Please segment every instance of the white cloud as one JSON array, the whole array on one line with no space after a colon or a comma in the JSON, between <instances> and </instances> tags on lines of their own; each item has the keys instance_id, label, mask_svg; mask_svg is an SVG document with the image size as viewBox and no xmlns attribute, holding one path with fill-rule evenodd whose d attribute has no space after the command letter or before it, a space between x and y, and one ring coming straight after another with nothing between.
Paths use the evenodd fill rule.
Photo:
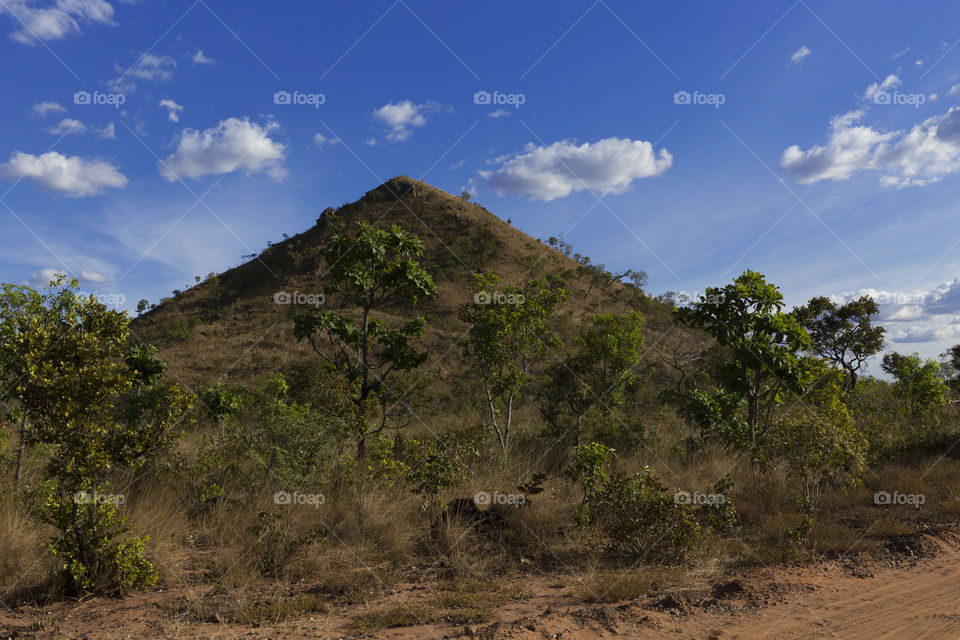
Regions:
<instances>
[{"instance_id":1,"label":"white cloud","mask_svg":"<svg viewBox=\"0 0 960 640\"><path fill-rule=\"evenodd\" d=\"M283 165L286 151L284 145L270 138L270 134L280 126L271 121L262 126L251 122L246 118L227 118L216 126L202 131L187 129L181 133L176 151L159 164L161 175L170 182L183 177L196 178L206 175L218 175L240 170L250 173L265 173L277 181L287 175Z\"/></svg>"},{"instance_id":2,"label":"white cloud","mask_svg":"<svg viewBox=\"0 0 960 640\"><path fill-rule=\"evenodd\" d=\"M407 140L412 134L412 129L422 127L426 124L427 120L424 114L433 111L444 109L439 103L431 101L421 104L416 104L409 100L404 100L395 104L389 103L375 110L372 115L374 119L389 127L390 131L385 135L388 141L397 142Z\"/></svg>"},{"instance_id":3,"label":"white cloud","mask_svg":"<svg viewBox=\"0 0 960 640\"><path fill-rule=\"evenodd\" d=\"M495 159L493 163L502 165L494 171L481 171L480 175L500 194L528 196L532 199L548 201L568 195L573 192L588 189L605 193L619 193L628 189L634 180L660 175L672 165L672 155L664 148L655 153L651 144L645 141L613 138L577 145L573 141L563 140L547 146L539 146L529 143L520 154Z\"/></svg>"},{"instance_id":4,"label":"white cloud","mask_svg":"<svg viewBox=\"0 0 960 640\"><path fill-rule=\"evenodd\" d=\"M17 151L13 153L9 162L0 165L0 176L13 181L24 177L29 178L41 189L70 197L79 197L96 195L108 188L124 188L129 180L110 163L101 160L84 158L79 156L65 156L53 151L37 156Z\"/></svg>"},{"instance_id":5,"label":"white cloud","mask_svg":"<svg viewBox=\"0 0 960 640\"><path fill-rule=\"evenodd\" d=\"M97 137L105 139L116 139L115 124L111 122L101 129L94 129Z\"/></svg>"},{"instance_id":6,"label":"white cloud","mask_svg":"<svg viewBox=\"0 0 960 640\"><path fill-rule=\"evenodd\" d=\"M869 84L862 98L865 101L872 101L878 93L897 87L901 85L901 81L896 75L890 74L882 82Z\"/></svg>"},{"instance_id":7,"label":"white cloud","mask_svg":"<svg viewBox=\"0 0 960 640\"><path fill-rule=\"evenodd\" d=\"M107 277L96 271L86 270L82 270L77 274L72 276L63 269L46 268L32 273L29 279L25 281L26 285L36 288L45 288L55 279L62 276L68 279L74 277L81 282L97 284L107 284L109 281Z\"/></svg>"},{"instance_id":8,"label":"white cloud","mask_svg":"<svg viewBox=\"0 0 960 640\"><path fill-rule=\"evenodd\" d=\"M314 145L319 148L321 148L327 145L334 145L339 143L341 141L337 138L328 138L321 133L316 133L313 139Z\"/></svg>"},{"instance_id":9,"label":"white cloud","mask_svg":"<svg viewBox=\"0 0 960 640\"><path fill-rule=\"evenodd\" d=\"M107 277L98 272L86 270L81 270L79 276L79 280L92 283L101 284L109 283Z\"/></svg>"},{"instance_id":10,"label":"white cloud","mask_svg":"<svg viewBox=\"0 0 960 640\"><path fill-rule=\"evenodd\" d=\"M55 135L68 135L81 134L86 131L86 126L81 122L77 120L69 118L64 118L56 125L45 130L48 132Z\"/></svg>"},{"instance_id":11,"label":"white cloud","mask_svg":"<svg viewBox=\"0 0 960 640\"><path fill-rule=\"evenodd\" d=\"M782 153L780 165L783 172L803 185L825 180L844 181L860 171L873 170L884 172L879 184L889 187L923 186L940 180L943 176L960 171L960 108L954 107L943 114L931 117L906 130L884 132L859 123L866 112L860 109L831 119L830 132L826 144L814 146L804 151L797 145L790 146ZM863 97L865 101L882 92L900 85L900 80L894 75L890 75L881 82L870 84Z\"/></svg>"},{"instance_id":12,"label":"white cloud","mask_svg":"<svg viewBox=\"0 0 960 640\"><path fill-rule=\"evenodd\" d=\"M198 50L192 57L192 60L195 65L200 64L213 64L217 61L205 55L202 50Z\"/></svg>"},{"instance_id":13,"label":"white cloud","mask_svg":"<svg viewBox=\"0 0 960 640\"><path fill-rule=\"evenodd\" d=\"M951 86L947 93L948 96L952 96L960 94L960 84L956 84Z\"/></svg>"},{"instance_id":14,"label":"white cloud","mask_svg":"<svg viewBox=\"0 0 960 640\"><path fill-rule=\"evenodd\" d=\"M488 114L487 118L488 117L493 118L500 118L505 117L510 115L510 111L505 109L498 109Z\"/></svg>"},{"instance_id":15,"label":"white cloud","mask_svg":"<svg viewBox=\"0 0 960 640\"><path fill-rule=\"evenodd\" d=\"M365 144L372 147L373 146L377 146L378 142L375 137L372 137L362 141L364 145Z\"/></svg>"},{"instance_id":16,"label":"white cloud","mask_svg":"<svg viewBox=\"0 0 960 640\"><path fill-rule=\"evenodd\" d=\"M169 99L160 100L159 106L168 110L168 116L170 121L175 122L179 122L179 112L183 111L184 107Z\"/></svg>"},{"instance_id":17,"label":"white cloud","mask_svg":"<svg viewBox=\"0 0 960 640\"><path fill-rule=\"evenodd\" d=\"M36 44L38 40L43 41L60 39L81 32L81 25L92 23L113 24L114 9L111 4L103 0L59 0L44 7L39 7L31 0L7 0L0 4L0 14L5 13L11 15L17 28L9 35L13 40L26 44Z\"/></svg>"},{"instance_id":18,"label":"white cloud","mask_svg":"<svg viewBox=\"0 0 960 640\"><path fill-rule=\"evenodd\" d=\"M804 45L792 54L790 59L792 63L797 64L801 62L805 58L811 54L811 50L806 46Z\"/></svg>"},{"instance_id":19,"label":"white cloud","mask_svg":"<svg viewBox=\"0 0 960 640\"><path fill-rule=\"evenodd\" d=\"M31 112L35 117L42 118L50 113L66 113L66 108L56 102L49 101L45 101L33 105Z\"/></svg>"},{"instance_id":20,"label":"white cloud","mask_svg":"<svg viewBox=\"0 0 960 640\"><path fill-rule=\"evenodd\" d=\"M176 66L176 61L171 56L157 56L147 53L141 56L131 67L124 69L118 65L114 68L122 73L108 84L116 91L133 91L136 87L135 79L151 81L167 81L173 78L173 71Z\"/></svg>"}]
</instances>

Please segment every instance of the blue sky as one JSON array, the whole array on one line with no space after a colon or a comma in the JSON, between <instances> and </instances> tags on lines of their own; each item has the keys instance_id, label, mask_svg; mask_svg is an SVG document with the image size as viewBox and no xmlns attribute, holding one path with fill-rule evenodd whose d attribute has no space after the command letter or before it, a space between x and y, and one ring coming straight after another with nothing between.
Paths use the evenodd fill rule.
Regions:
<instances>
[{"instance_id":1,"label":"blue sky","mask_svg":"<svg viewBox=\"0 0 960 640\"><path fill-rule=\"evenodd\" d=\"M848 1L639 3L615 0L539 3L390 0L266 3L247 1L0 0L0 52L4 98L0 105L0 281L41 284L58 268L80 277L84 287L129 310L142 297L153 301L209 272L223 271L275 239L307 229L325 207L351 201L393 175L407 174L452 192L469 189L483 205L536 238L563 234L576 250L615 269L645 269L651 292L680 291L693 295L752 267L780 286L791 305L821 294L842 298L866 292L880 300L893 348L935 356L960 338L960 6L940 2Z\"/></svg>"}]
</instances>

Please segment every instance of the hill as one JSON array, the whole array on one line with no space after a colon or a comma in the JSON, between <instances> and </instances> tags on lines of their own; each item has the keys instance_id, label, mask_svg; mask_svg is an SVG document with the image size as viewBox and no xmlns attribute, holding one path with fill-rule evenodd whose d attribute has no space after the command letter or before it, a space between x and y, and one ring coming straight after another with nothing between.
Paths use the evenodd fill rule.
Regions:
<instances>
[{"instance_id":1,"label":"hill","mask_svg":"<svg viewBox=\"0 0 960 640\"><path fill-rule=\"evenodd\" d=\"M155 344L170 365L170 373L182 380L204 379L245 382L276 371L309 356L309 348L292 337L292 314L307 308L323 294L324 250L335 233L352 233L358 221L366 221L382 227L396 224L418 236L426 247L422 262L433 275L439 290L438 299L417 304L416 308L401 304L386 311L397 320L419 313L429 321L423 343L431 352L430 360L440 380L457 377L459 362L454 353L465 328L457 317L457 307L471 298L470 273L491 270L500 275L505 286L550 274L564 279L571 294L560 315L561 329L574 330L586 313L622 311L629 305L654 318L666 319L669 307L644 295L637 287L617 281L554 248L520 231L484 208L420 181L400 175L366 193L359 201L324 211L312 228L272 245L246 263L217 275L213 275L186 291L176 293L134 321L131 329L136 340ZM292 304L282 304L289 295Z\"/></svg>"}]
</instances>

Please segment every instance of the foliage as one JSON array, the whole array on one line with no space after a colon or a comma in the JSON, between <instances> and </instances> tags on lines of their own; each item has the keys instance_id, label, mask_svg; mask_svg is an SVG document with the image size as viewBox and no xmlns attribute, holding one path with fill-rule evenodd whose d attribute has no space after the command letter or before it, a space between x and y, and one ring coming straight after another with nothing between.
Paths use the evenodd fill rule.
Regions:
<instances>
[{"instance_id":1,"label":"foliage","mask_svg":"<svg viewBox=\"0 0 960 640\"><path fill-rule=\"evenodd\" d=\"M355 411L353 428L359 455L363 455L367 437L381 432L387 425L390 404L385 383L392 373L415 369L425 361L427 354L418 351L409 344L410 340L422 337L425 321L423 317L414 317L391 329L383 319L373 315L378 309L401 302L414 303L437 296L437 289L430 275L415 259L423 254L423 245L420 240L395 225L389 230L378 229L366 222L359 222L355 236L335 235L324 254L328 267L329 284L324 288L328 296L340 296L344 302L358 308L357 315L341 315L332 311L320 310L313 314L297 314L294 333L298 340L306 339L317 354L350 383ZM379 404L380 416L371 426L372 402ZM326 344L321 344L320 336L327 337Z\"/></svg>"},{"instance_id":2,"label":"foliage","mask_svg":"<svg viewBox=\"0 0 960 640\"><path fill-rule=\"evenodd\" d=\"M855 389L858 376L867 359L881 351L884 344L884 328L872 325L872 320L880 311L874 298L864 296L841 305L836 304L826 297L813 297L806 305L793 310L792 314L811 336L811 350L817 355L827 359L844 370L848 376L847 389Z\"/></svg>"},{"instance_id":3,"label":"foliage","mask_svg":"<svg viewBox=\"0 0 960 640\"><path fill-rule=\"evenodd\" d=\"M730 349L730 357L722 366L719 376L722 392L744 402L746 438L741 440L741 445L753 449L762 441L776 407L782 404L788 391L800 391L809 379L799 353L810 347L810 337L792 315L782 312L783 296L775 286L767 283L761 274L747 270L731 284L721 289L708 287L699 301L675 311L676 318L689 326L706 330L722 345ZM737 402L720 401L720 405L727 407L736 406Z\"/></svg>"},{"instance_id":4,"label":"foliage","mask_svg":"<svg viewBox=\"0 0 960 640\"><path fill-rule=\"evenodd\" d=\"M624 391L635 379L634 369L638 363L643 342L642 318L636 311L622 315L597 315L576 339L577 349L563 360L548 367L540 408L541 415L550 423L561 437L572 431L576 444L580 443L584 418L606 421L624 401Z\"/></svg>"},{"instance_id":5,"label":"foliage","mask_svg":"<svg viewBox=\"0 0 960 640\"><path fill-rule=\"evenodd\" d=\"M459 310L459 318L469 326L464 352L466 360L479 377L489 423L496 434L503 452L509 448L514 410L531 378L533 368L542 362L552 350L560 347L560 339L548 328L548 322L562 302L567 299L567 292L560 288L551 287L547 280L532 280L521 286L508 286L497 292L500 277L488 271L484 274L474 274L475 302L462 305Z\"/></svg>"},{"instance_id":6,"label":"foliage","mask_svg":"<svg viewBox=\"0 0 960 640\"><path fill-rule=\"evenodd\" d=\"M917 426L923 418L935 409L945 405L947 387L940 374L940 365L933 359L924 359L917 353L907 356L894 352L883 356L881 368L895 379L894 393L900 399L902 412L907 416L913 426Z\"/></svg>"},{"instance_id":7,"label":"foliage","mask_svg":"<svg viewBox=\"0 0 960 640\"><path fill-rule=\"evenodd\" d=\"M846 486L856 486L865 467L867 446L865 437L856 430L853 419L843 401L845 382L843 372L822 363L818 378L820 382L803 401L797 404L793 410L775 420L768 445L771 455L785 464L789 476L797 486L802 500L811 510L815 508L824 485L829 482Z\"/></svg>"}]
</instances>

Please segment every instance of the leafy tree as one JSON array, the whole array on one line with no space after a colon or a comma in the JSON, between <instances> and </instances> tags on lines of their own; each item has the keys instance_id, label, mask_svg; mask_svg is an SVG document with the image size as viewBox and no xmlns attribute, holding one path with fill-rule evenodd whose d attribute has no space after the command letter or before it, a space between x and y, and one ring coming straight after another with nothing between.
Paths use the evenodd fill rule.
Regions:
<instances>
[{"instance_id":1,"label":"leafy tree","mask_svg":"<svg viewBox=\"0 0 960 640\"><path fill-rule=\"evenodd\" d=\"M864 296L840 306L825 297L814 297L805 305L793 310L792 314L811 336L811 350L817 355L827 359L845 371L848 377L846 386L850 391L855 388L858 376L867 359L881 351L884 344L884 328L872 325L872 320L880 311L875 299Z\"/></svg>"},{"instance_id":2,"label":"leafy tree","mask_svg":"<svg viewBox=\"0 0 960 640\"><path fill-rule=\"evenodd\" d=\"M960 387L960 344L951 347L946 351L940 355L940 359L941 375L952 390L956 392Z\"/></svg>"},{"instance_id":3,"label":"leafy tree","mask_svg":"<svg viewBox=\"0 0 960 640\"><path fill-rule=\"evenodd\" d=\"M843 401L844 389L848 383L844 371L833 369L824 361L814 365L818 384L791 411L777 419L772 428L768 444L771 456L785 463L788 475L797 486L804 504L812 511L816 506L823 488L829 482L851 486L858 484L866 464L867 440L857 431L852 417Z\"/></svg>"},{"instance_id":4,"label":"leafy tree","mask_svg":"<svg viewBox=\"0 0 960 640\"><path fill-rule=\"evenodd\" d=\"M109 310L92 296L82 298L76 291L79 283L59 278L42 294L29 288L5 285L2 322L4 373L12 378L11 396L32 422L23 432L25 444L42 444L47 458L42 519L61 533L47 545L61 560L65 579L76 589L111 592L152 583L157 576L143 554L145 539L127 538L128 529L119 513L117 500L100 500L101 495L110 495L108 479L113 470L140 466L173 441L175 425L181 421L190 404L190 398L176 386L159 386L159 375L147 375L127 365L124 350L129 337L127 314ZM130 361L154 360L152 348L143 347L130 354Z\"/></svg>"},{"instance_id":5,"label":"leafy tree","mask_svg":"<svg viewBox=\"0 0 960 640\"><path fill-rule=\"evenodd\" d=\"M689 326L705 330L730 351L730 357L722 366L719 377L722 394L729 397L718 402L719 406L739 409L739 403L745 404L746 414L743 421L747 443L752 449L761 442L770 422L773 410L783 402L787 392L801 390L809 374L799 355L810 347L810 337L791 315L783 312L783 297L777 287L766 282L763 274L747 271L723 288L708 287L698 302L675 310L675 318ZM724 417L728 420L733 416L729 413Z\"/></svg>"},{"instance_id":6,"label":"leafy tree","mask_svg":"<svg viewBox=\"0 0 960 640\"><path fill-rule=\"evenodd\" d=\"M139 300L136 309L137 314L141 314L150 308L149 300L144 299Z\"/></svg>"},{"instance_id":7,"label":"leafy tree","mask_svg":"<svg viewBox=\"0 0 960 640\"><path fill-rule=\"evenodd\" d=\"M392 374L417 368L425 361L427 354L416 350L408 341L422 336L426 321L420 315L392 328L376 314L378 310L400 302L415 304L419 301L436 297L437 289L431 276L416 260L425 251L421 241L395 224L390 230L378 229L366 222L359 222L355 236L336 235L323 255L329 267L327 274L330 282L325 289L328 296L338 295L358 310L348 315L326 310L296 315L294 334L298 340L306 339L317 354L329 365L346 378L352 387L352 400L355 408L354 427L358 455L363 456L367 437L382 432L390 419L391 395L385 383ZM379 419L374 415L379 405Z\"/></svg>"},{"instance_id":8,"label":"leafy tree","mask_svg":"<svg viewBox=\"0 0 960 640\"><path fill-rule=\"evenodd\" d=\"M577 338L577 348L573 354L549 367L546 372L546 387L540 409L543 416L561 435L573 431L576 444L580 443L584 418L596 414L600 417L608 417L615 408L623 404L624 389L636 379L632 371L638 363L643 342L642 318L637 312L622 315L597 315Z\"/></svg>"},{"instance_id":9,"label":"leafy tree","mask_svg":"<svg viewBox=\"0 0 960 640\"><path fill-rule=\"evenodd\" d=\"M506 287L500 291L496 290L500 277L489 272L484 274L474 274L475 302L463 304L459 310L459 319L469 325L468 337L464 350L466 360L479 377L490 425L496 434L504 454L509 447L514 411L519 398L531 379L533 369L545 359L550 349L559 347L561 341L548 327L548 322L562 302L567 299L567 292L561 288L551 287L546 280L532 280L521 286Z\"/></svg>"},{"instance_id":10,"label":"leafy tree","mask_svg":"<svg viewBox=\"0 0 960 640\"><path fill-rule=\"evenodd\" d=\"M894 389L901 402L905 414L913 425L917 425L922 418L933 410L946 404L946 386L940 374L940 365L932 359L924 359L917 353L907 356L894 352L883 355L881 368L895 379Z\"/></svg>"}]
</instances>

